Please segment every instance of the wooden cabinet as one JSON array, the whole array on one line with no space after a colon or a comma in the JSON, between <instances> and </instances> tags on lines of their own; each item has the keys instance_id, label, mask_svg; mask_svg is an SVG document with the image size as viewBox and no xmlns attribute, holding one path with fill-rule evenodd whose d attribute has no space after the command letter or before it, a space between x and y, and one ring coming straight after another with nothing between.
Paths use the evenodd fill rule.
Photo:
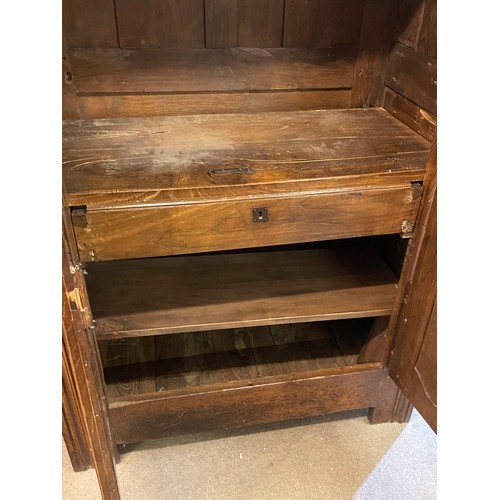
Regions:
<instances>
[{"instance_id":1,"label":"wooden cabinet","mask_svg":"<svg viewBox=\"0 0 500 500\"><path fill-rule=\"evenodd\" d=\"M435 1L394 2L389 0L282 2L159 1L155 3L91 2L83 9L81 0L66 0L64 8L63 106L64 254L63 266L65 433L76 469L95 465L104 498L119 498L114 466L119 457L116 445L177 434L320 415L356 408L370 408L371 422L406 421L413 403L436 430L435 363L435 139Z\"/></svg>"}]
</instances>

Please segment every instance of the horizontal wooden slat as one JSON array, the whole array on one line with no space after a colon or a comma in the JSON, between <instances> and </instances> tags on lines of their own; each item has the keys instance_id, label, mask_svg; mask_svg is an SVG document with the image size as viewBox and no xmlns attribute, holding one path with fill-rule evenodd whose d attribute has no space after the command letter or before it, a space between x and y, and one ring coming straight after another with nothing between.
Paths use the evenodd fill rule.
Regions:
<instances>
[{"instance_id":1,"label":"horizontal wooden slat","mask_svg":"<svg viewBox=\"0 0 500 500\"><path fill-rule=\"evenodd\" d=\"M184 389L160 393L150 398L138 397L134 400L112 403L110 409L111 426L117 443L130 443L188 433L247 426L252 425L320 415L372 406L377 403L377 395L382 369L379 362L367 365L320 370L289 375L275 376L262 379L200 387L188 392Z\"/></svg>"},{"instance_id":2,"label":"horizontal wooden slat","mask_svg":"<svg viewBox=\"0 0 500 500\"><path fill-rule=\"evenodd\" d=\"M396 42L391 52L386 77L386 85L398 93L435 115L437 110L437 61L423 54L419 54L410 48Z\"/></svg>"},{"instance_id":3,"label":"horizontal wooden slat","mask_svg":"<svg viewBox=\"0 0 500 500\"><path fill-rule=\"evenodd\" d=\"M77 99L80 117L84 119L123 117L165 116L175 116L197 114L234 113L249 113L267 111L287 111L321 109L339 109L348 107L350 99L351 90L341 90L325 91L281 91L259 92L236 92L222 93L139 95L104 95L94 96L80 95Z\"/></svg>"},{"instance_id":4,"label":"horizontal wooden slat","mask_svg":"<svg viewBox=\"0 0 500 500\"><path fill-rule=\"evenodd\" d=\"M79 93L135 93L186 92L311 89L347 89L352 85L354 67L355 47L334 49L216 49L196 50L154 49L132 50L93 50L77 49L70 51L75 85Z\"/></svg>"},{"instance_id":5,"label":"horizontal wooden slat","mask_svg":"<svg viewBox=\"0 0 500 500\"><path fill-rule=\"evenodd\" d=\"M106 338L219 329L333 319L342 319L390 314L396 293L396 279L374 248L348 247L331 249L299 250L195 256L95 263L88 265L88 290L98 337Z\"/></svg>"},{"instance_id":6,"label":"horizontal wooden slat","mask_svg":"<svg viewBox=\"0 0 500 500\"><path fill-rule=\"evenodd\" d=\"M427 140L431 141L435 134L436 130L436 117L399 94L386 87L384 107L389 112Z\"/></svg>"},{"instance_id":7,"label":"horizontal wooden slat","mask_svg":"<svg viewBox=\"0 0 500 500\"><path fill-rule=\"evenodd\" d=\"M327 110L162 117L99 120L66 122L63 128L63 174L68 196L74 202L82 198L90 202L92 195L114 197L116 193L129 193L148 192L153 199L159 192L169 190L171 200L183 189L196 189L245 186L313 180L331 179L332 187L336 187L335 178L352 175L366 176L407 171L424 172L429 148L429 143L381 108L361 110ZM238 174L210 175L210 171L237 167L247 168L246 173ZM360 185L367 186L361 178Z\"/></svg>"},{"instance_id":8,"label":"horizontal wooden slat","mask_svg":"<svg viewBox=\"0 0 500 500\"><path fill-rule=\"evenodd\" d=\"M241 248L246 248L361 236L408 232L412 230L420 202L420 192L407 184L383 189L345 190L307 194L299 192L281 196L194 203L167 204L151 208L140 208L88 211L83 225L74 217L75 232L82 262L93 261L174 255ZM255 223L253 209L264 206L267 211L267 222Z\"/></svg>"}]
</instances>

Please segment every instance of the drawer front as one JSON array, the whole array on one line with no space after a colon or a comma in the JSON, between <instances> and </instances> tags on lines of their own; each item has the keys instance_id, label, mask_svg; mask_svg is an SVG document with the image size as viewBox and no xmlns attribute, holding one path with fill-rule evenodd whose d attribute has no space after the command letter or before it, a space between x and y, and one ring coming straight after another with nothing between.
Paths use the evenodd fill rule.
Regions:
<instances>
[{"instance_id":1,"label":"drawer front","mask_svg":"<svg viewBox=\"0 0 500 500\"><path fill-rule=\"evenodd\" d=\"M421 186L408 184L387 188L311 193L297 193L280 196L180 204L173 203L154 207L142 207L90 210L83 213L75 210L73 218L75 231L82 262L173 255L284 244L373 235L411 232L413 227L421 196Z\"/></svg>"}]
</instances>

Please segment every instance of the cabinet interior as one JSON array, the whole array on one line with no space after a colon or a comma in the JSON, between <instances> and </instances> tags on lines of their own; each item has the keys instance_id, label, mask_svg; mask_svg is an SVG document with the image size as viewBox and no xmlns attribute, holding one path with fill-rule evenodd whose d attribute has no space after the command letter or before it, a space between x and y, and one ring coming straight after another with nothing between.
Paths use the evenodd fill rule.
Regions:
<instances>
[{"instance_id":1,"label":"cabinet interior","mask_svg":"<svg viewBox=\"0 0 500 500\"><path fill-rule=\"evenodd\" d=\"M382 326L395 311L403 263L418 214L430 144L436 129L436 0L391 1L353 0L98 0L64 0L63 45L63 169L66 208L72 212L72 223L95 327L114 437L123 443L200 430L215 425L239 425L375 406L390 344Z\"/></svg>"}]
</instances>

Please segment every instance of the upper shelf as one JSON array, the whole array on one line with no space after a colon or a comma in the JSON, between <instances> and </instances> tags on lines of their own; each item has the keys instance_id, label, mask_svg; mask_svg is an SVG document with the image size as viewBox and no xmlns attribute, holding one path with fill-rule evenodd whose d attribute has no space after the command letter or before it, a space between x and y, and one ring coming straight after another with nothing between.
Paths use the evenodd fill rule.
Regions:
<instances>
[{"instance_id":1,"label":"upper shelf","mask_svg":"<svg viewBox=\"0 0 500 500\"><path fill-rule=\"evenodd\" d=\"M65 122L63 126L63 177L69 204L102 208L140 204L152 204L175 200L179 202L213 196L228 195L228 186L235 193L244 186L245 194L262 188L267 195L273 191L272 185L278 185L280 190L303 190L306 186L332 189L356 186L367 186L390 182L408 182L422 180L429 149L429 143L381 108L272 112L109 119Z\"/></svg>"}]
</instances>

